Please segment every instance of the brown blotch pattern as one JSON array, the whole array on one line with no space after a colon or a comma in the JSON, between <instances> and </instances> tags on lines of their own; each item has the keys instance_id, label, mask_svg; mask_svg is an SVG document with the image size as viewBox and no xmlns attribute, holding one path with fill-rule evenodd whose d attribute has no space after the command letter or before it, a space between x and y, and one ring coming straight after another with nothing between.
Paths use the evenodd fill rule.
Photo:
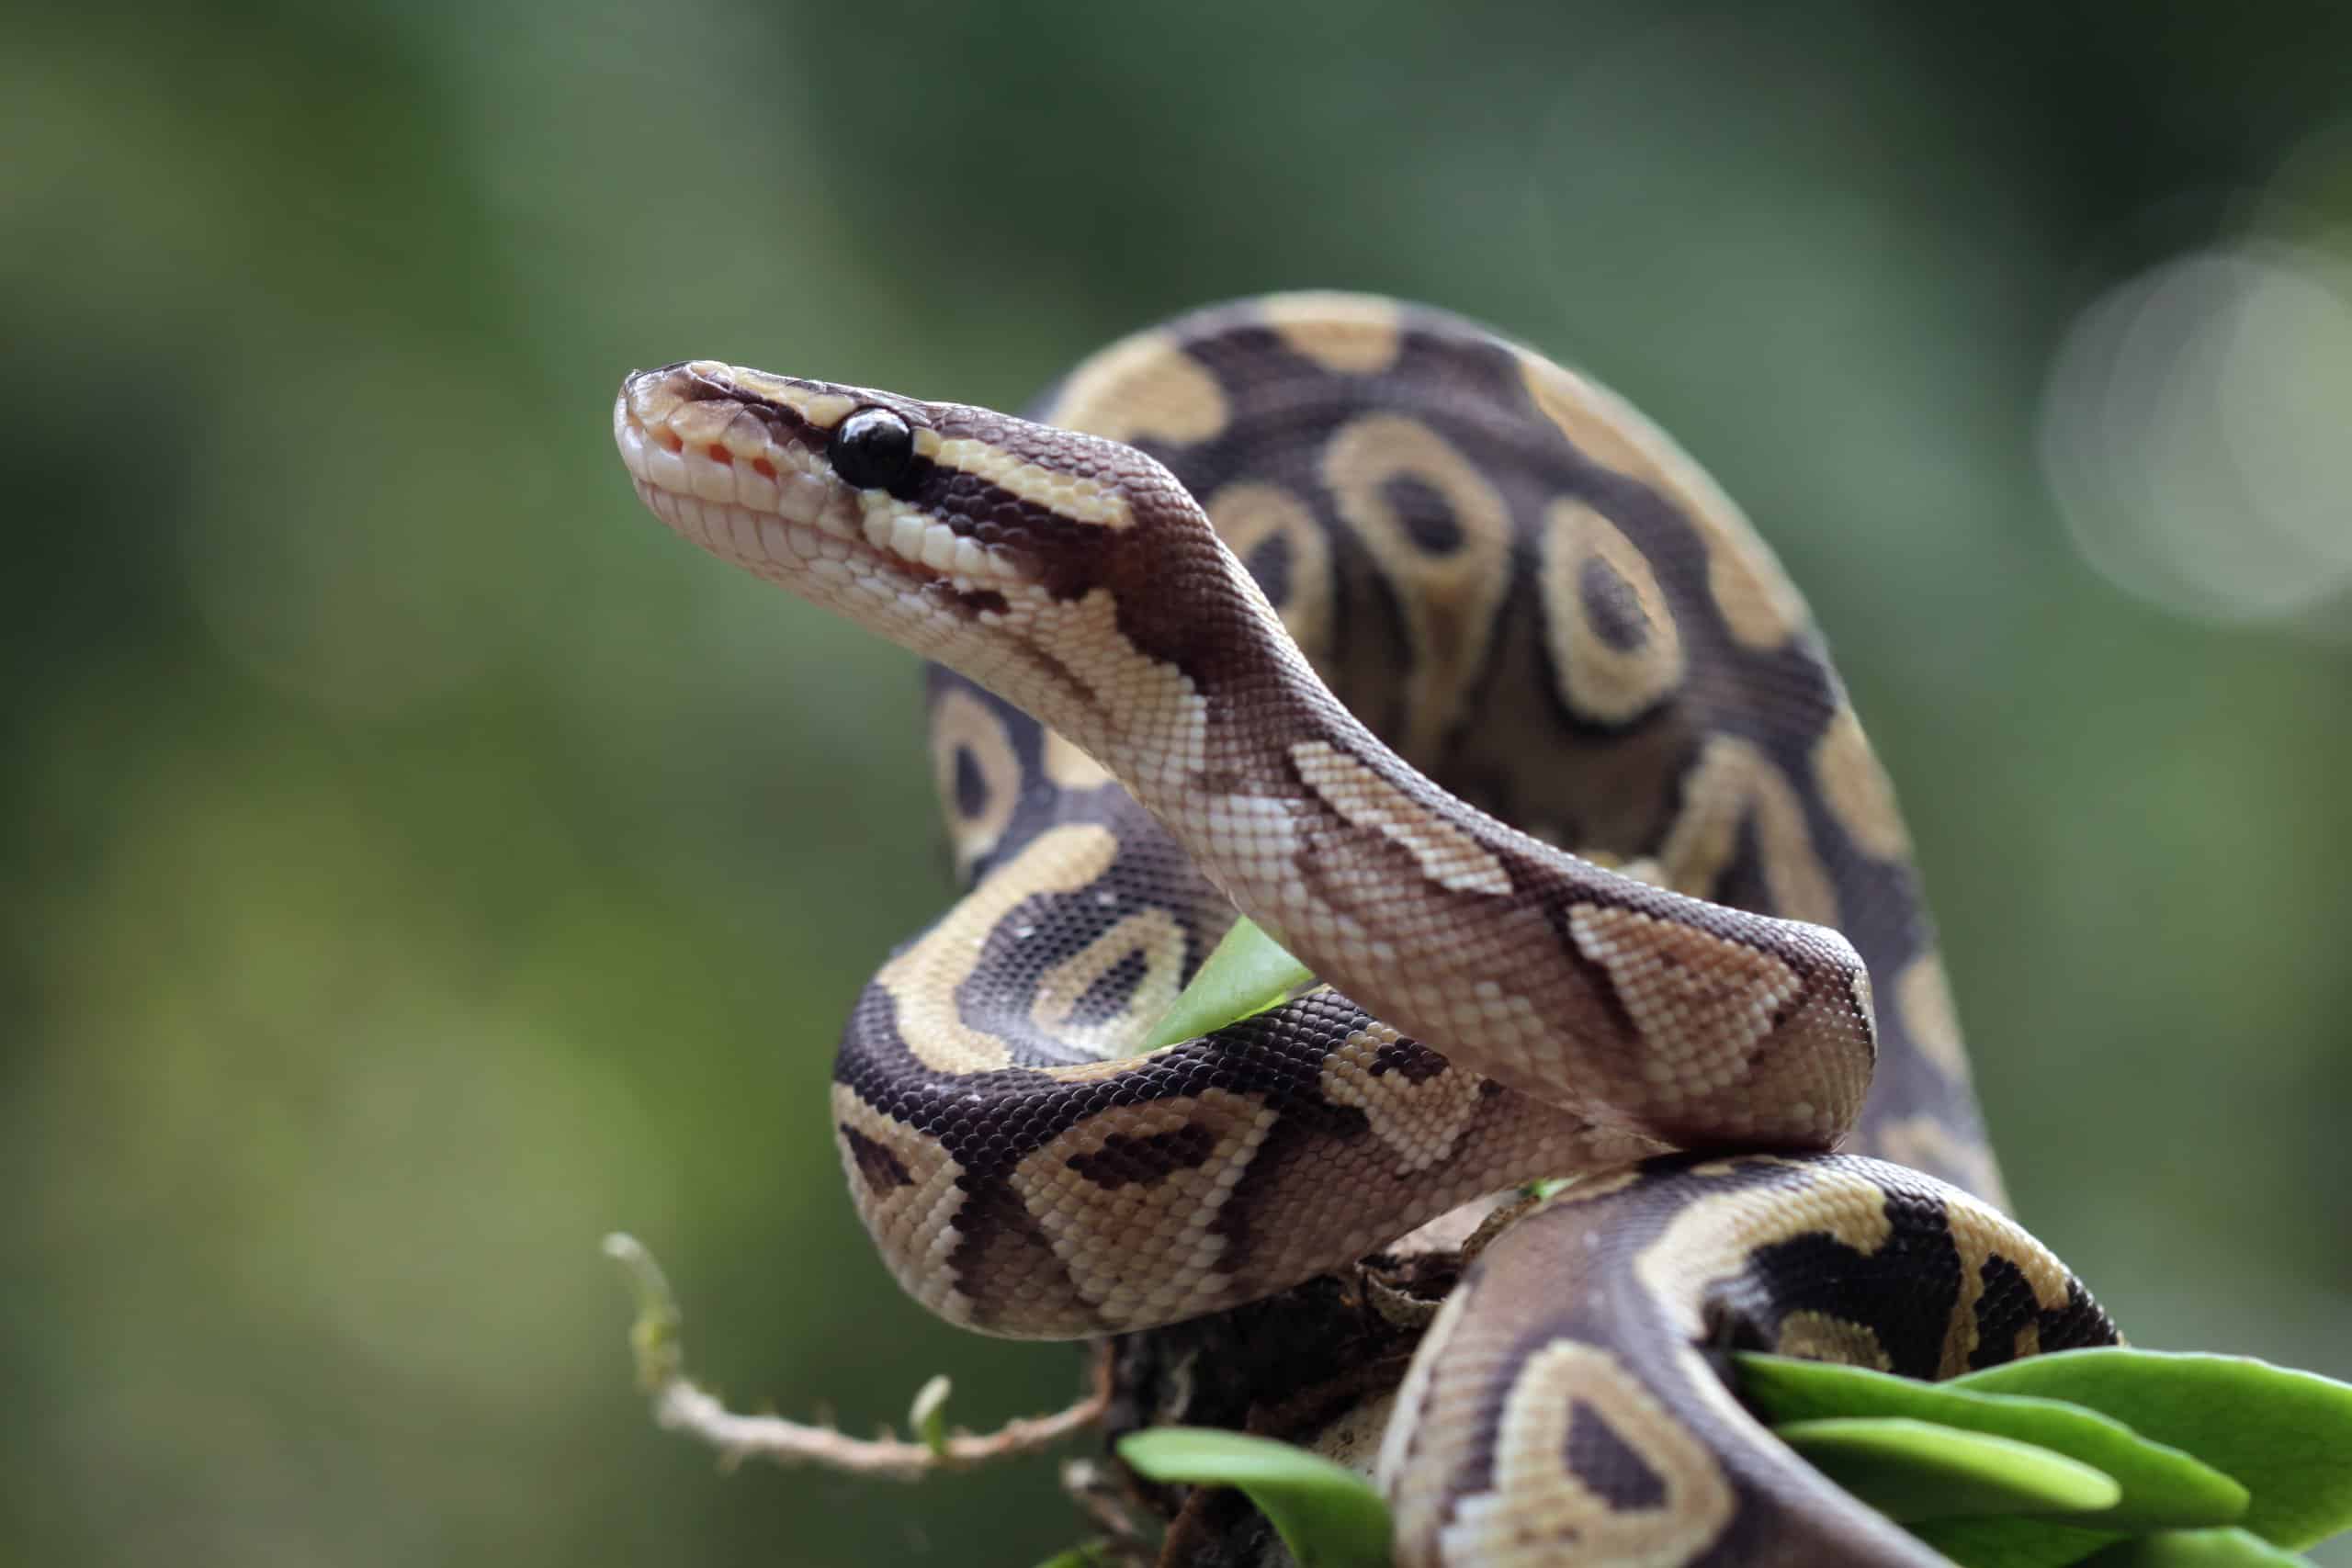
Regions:
<instances>
[{"instance_id":1,"label":"brown blotch pattern","mask_svg":"<svg viewBox=\"0 0 2352 1568\"><path fill-rule=\"evenodd\" d=\"M1699 529L1708 549L1708 590L1729 631L1743 647L1760 651L1781 648L1808 621L1802 598L1740 511L1710 478L1662 433L1614 394L1548 360L1524 355L1521 369L1533 402L1585 457L1644 484L1678 508Z\"/></svg>"},{"instance_id":2,"label":"brown blotch pattern","mask_svg":"<svg viewBox=\"0 0 2352 1568\"><path fill-rule=\"evenodd\" d=\"M1549 651L1561 695L1572 713L1603 724L1623 724L1653 707L1674 691L1682 679L1684 665L1680 637L1669 606L1646 556L1618 528L1584 502L1562 497L1547 508L1540 578Z\"/></svg>"},{"instance_id":3,"label":"brown blotch pattern","mask_svg":"<svg viewBox=\"0 0 2352 1568\"><path fill-rule=\"evenodd\" d=\"M1840 908L1834 881L1814 845L1796 788L1752 741L1719 734L1708 739L1684 782L1684 804L1657 856L1671 888L1696 897L1710 897L1737 852L1742 826L1752 823L1775 916L1833 927L1840 925Z\"/></svg>"},{"instance_id":4,"label":"brown blotch pattern","mask_svg":"<svg viewBox=\"0 0 2352 1568\"><path fill-rule=\"evenodd\" d=\"M1426 423L1400 415L1374 412L1342 425L1325 446L1322 475L1344 521L1379 563L1398 592L1412 650L1404 728L1395 743L1407 758L1429 758L1458 716L1494 634L1495 613L1509 584L1512 530L1504 499L1475 463ZM1443 505L1450 547L1434 553L1417 540L1414 517L1397 504L1396 480L1412 480L1426 502Z\"/></svg>"}]
</instances>

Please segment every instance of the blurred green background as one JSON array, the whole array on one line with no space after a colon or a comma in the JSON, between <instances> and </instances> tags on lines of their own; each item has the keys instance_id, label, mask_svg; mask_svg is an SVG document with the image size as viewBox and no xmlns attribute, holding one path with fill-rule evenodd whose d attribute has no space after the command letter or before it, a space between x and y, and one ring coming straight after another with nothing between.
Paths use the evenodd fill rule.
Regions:
<instances>
[{"instance_id":1,"label":"blurred green background","mask_svg":"<svg viewBox=\"0 0 2352 1568\"><path fill-rule=\"evenodd\" d=\"M698 355L1006 406L1109 337L1192 303L1283 285L1377 288L1470 312L1593 371L1660 418L1741 498L1810 593L1908 806L2016 1200L2144 1345L2234 1349L2352 1377L2352 978L2347 483L2352 12L2310 6L769 6L676 4L23 9L0 60L0 446L7 478L7 1049L0 1166L19 1198L1 1343L8 1542L28 1562L1029 1562L1076 1535L1043 1461L921 1492L758 1470L722 1479L704 1451L652 1428L629 1382L624 1296L597 1237L628 1228L673 1270L695 1366L738 1400L869 1428L944 1369L970 1424L1058 1404L1076 1376L1069 1348L997 1345L935 1325L895 1290L854 1225L820 1111L837 1027L864 975L945 897L910 660L684 547L639 510L608 443L608 400L625 369Z\"/></svg>"}]
</instances>

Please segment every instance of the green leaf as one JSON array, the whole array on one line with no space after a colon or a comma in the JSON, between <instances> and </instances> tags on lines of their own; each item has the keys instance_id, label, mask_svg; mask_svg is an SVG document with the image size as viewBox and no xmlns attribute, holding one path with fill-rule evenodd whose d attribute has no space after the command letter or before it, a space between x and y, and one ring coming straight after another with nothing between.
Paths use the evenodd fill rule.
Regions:
<instances>
[{"instance_id":1,"label":"green leaf","mask_svg":"<svg viewBox=\"0 0 2352 1568\"><path fill-rule=\"evenodd\" d=\"M2076 1513L2111 1507L2122 1495L2117 1482L2098 1469L2029 1443L1899 1417L1840 1417L1802 1421L1773 1427L1776 1436L1855 1495L1898 1521L1982 1515Z\"/></svg>"},{"instance_id":2,"label":"green leaf","mask_svg":"<svg viewBox=\"0 0 2352 1568\"><path fill-rule=\"evenodd\" d=\"M1992 1394L1848 1366L1756 1354L1736 1356L1741 1396L1770 1424L1844 1416L1903 1417L2028 1443L2091 1466L2116 1480L2122 1493L2115 1506L2074 1521L2105 1531L2131 1531L2217 1526L2237 1522L2247 1509L2248 1493L2238 1482L2176 1449L2150 1441L2120 1422L2085 1407L2047 1399Z\"/></svg>"},{"instance_id":3,"label":"green leaf","mask_svg":"<svg viewBox=\"0 0 2352 1568\"><path fill-rule=\"evenodd\" d=\"M1942 1386L1976 1392L2027 1395L2066 1401L2103 1412L2154 1442L2179 1449L2245 1485L2251 1499L2240 1527L2278 1546L2298 1551L2352 1526L2352 1385L2244 1358L2100 1348L2050 1353L1968 1374Z\"/></svg>"},{"instance_id":4,"label":"green leaf","mask_svg":"<svg viewBox=\"0 0 2352 1568\"><path fill-rule=\"evenodd\" d=\"M953 1388L947 1375L939 1374L927 1381L918 1392L911 1403L910 1416L910 1425L915 1435L935 1457L945 1458L947 1453L944 1406Z\"/></svg>"},{"instance_id":5,"label":"green leaf","mask_svg":"<svg viewBox=\"0 0 2352 1568\"><path fill-rule=\"evenodd\" d=\"M1266 1516L1302 1568L1387 1568L1391 1524L1385 1501L1365 1480L1333 1462L1286 1444L1226 1430L1163 1427L1133 1434L1117 1443L1118 1455L1137 1472L1153 1481L1238 1486Z\"/></svg>"},{"instance_id":6,"label":"green leaf","mask_svg":"<svg viewBox=\"0 0 2352 1568\"><path fill-rule=\"evenodd\" d=\"M2159 1532L2116 1543L2086 1561L2085 1568L2311 1568L2308 1560L2281 1550L2243 1529L2213 1529L2196 1530Z\"/></svg>"},{"instance_id":7,"label":"green leaf","mask_svg":"<svg viewBox=\"0 0 2352 1568\"><path fill-rule=\"evenodd\" d=\"M1106 1543L1099 1540L1085 1542L1058 1553L1040 1564L1037 1568L1102 1568L1113 1561L1105 1549Z\"/></svg>"},{"instance_id":8,"label":"green leaf","mask_svg":"<svg viewBox=\"0 0 2352 1568\"><path fill-rule=\"evenodd\" d=\"M1927 1519L1908 1526L1914 1535L1965 1568L2063 1568L2081 1562L2104 1546L2124 1538L2113 1530L2098 1531L2030 1517Z\"/></svg>"},{"instance_id":9,"label":"green leaf","mask_svg":"<svg viewBox=\"0 0 2352 1568\"><path fill-rule=\"evenodd\" d=\"M1136 1052L1139 1054L1203 1035L1274 1007L1314 979L1314 974L1246 917L1237 920Z\"/></svg>"}]
</instances>

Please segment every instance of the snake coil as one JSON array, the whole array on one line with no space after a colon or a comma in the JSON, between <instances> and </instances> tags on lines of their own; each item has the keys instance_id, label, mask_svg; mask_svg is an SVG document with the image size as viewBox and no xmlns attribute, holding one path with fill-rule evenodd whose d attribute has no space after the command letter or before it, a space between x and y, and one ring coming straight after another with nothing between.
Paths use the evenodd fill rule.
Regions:
<instances>
[{"instance_id":1,"label":"snake coil","mask_svg":"<svg viewBox=\"0 0 2352 1568\"><path fill-rule=\"evenodd\" d=\"M1747 1417L1707 1352L1750 1346L1932 1377L2115 1335L2074 1276L2006 1216L1894 799L1794 588L1730 502L1664 436L1598 386L1457 318L1373 297L1290 294L1204 310L1098 352L1046 397L1035 420L696 360L630 377L615 406L615 434L641 499L687 539L931 659L932 759L966 895L878 970L854 1010L836 1065L831 1116L857 1210L899 1283L939 1314L989 1334L1060 1338L1143 1329L1251 1301L1353 1260L1463 1201L1540 1175L1583 1178L1487 1249L1445 1303L1400 1390L1379 1464L1405 1563L1933 1564L1938 1556L1826 1482ZM1329 982L1267 1013L1147 1055L1126 1055L1240 909Z\"/></svg>"}]
</instances>

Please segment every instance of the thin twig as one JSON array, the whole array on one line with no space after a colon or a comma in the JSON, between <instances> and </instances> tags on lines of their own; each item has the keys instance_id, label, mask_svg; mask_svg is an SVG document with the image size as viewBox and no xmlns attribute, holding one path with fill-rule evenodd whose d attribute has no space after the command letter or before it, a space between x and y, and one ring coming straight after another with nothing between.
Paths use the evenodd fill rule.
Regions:
<instances>
[{"instance_id":1,"label":"thin twig","mask_svg":"<svg viewBox=\"0 0 2352 1568\"><path fill-rule=\"evenodd\" d=\"M682 1318L665 1277L651 1255L635 1238L617 1233L605 1238L605 1252L623 1266L638 1301L639 1314L630 1334L639 1383L650 1396L657 1424L697 1438L732 1464L752 1457L786 1464L810 1463L864 1477L910 1482L938 1472L963 1470L1039 1450L1100 1421L1110 1398L1107 1365L1099 1360L1094 1390L1066 1409L1046 1416L1013 1419L991 1434L941 1430L937 1411L945 1395L944 1378L933 1379L918 1395L913 1424L922 1440L900 1442L888 1433L872 1439L853 1438L828 1425L806 1425L775 1416L739 1415L685 1376L681 1332Z\"/></svg>"}]
</instances>

